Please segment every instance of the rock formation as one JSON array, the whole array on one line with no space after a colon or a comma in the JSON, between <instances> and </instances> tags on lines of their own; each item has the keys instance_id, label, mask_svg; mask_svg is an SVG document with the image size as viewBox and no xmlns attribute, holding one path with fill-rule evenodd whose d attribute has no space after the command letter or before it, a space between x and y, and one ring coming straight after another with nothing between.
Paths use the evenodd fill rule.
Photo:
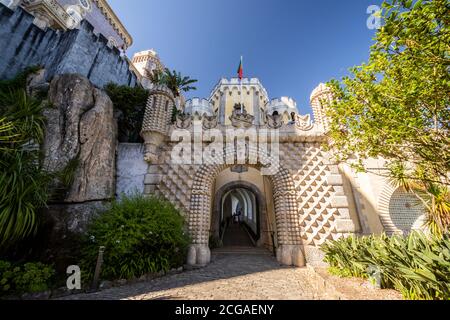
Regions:
<instances>
[{"instance_id":1,"label":"rock formation","mask_svg":"<svg viewBox=\"0 0 450 320\"><path fill-rule=\"evenodd\" d=\"M117 143L117 125L114 117L113 104L105 92L94 87L88 79L82 76L74 74L56 75L50 85L48 97L50 105L44 112L47 122L46 135L43 147L44 155L44 166L48 171L56 173L66 170L71 164L76 163L73 167L72 178L64 193L56 203L50 205L48 210L58 232L81 232L92 217L103 202L113 199L115 195L115 158Z\"/></svg>"}]
</instances>

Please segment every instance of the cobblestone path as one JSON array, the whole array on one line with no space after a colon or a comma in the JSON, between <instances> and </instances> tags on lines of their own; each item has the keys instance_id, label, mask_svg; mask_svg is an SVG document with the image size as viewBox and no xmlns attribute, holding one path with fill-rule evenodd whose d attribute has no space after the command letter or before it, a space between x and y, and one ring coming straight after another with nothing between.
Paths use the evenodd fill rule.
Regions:
<instances>
[{"instance_id":1,"label":"cobblestone path","mask_svg":"<svg viewBox=\"0 0 450 320\"><path fill-rule=\"evenodd\" d=\"M213 254L212 263L204 268L181 273L146 282L110 289L95 293L69 296L63 299L84 300L164 300L168 299L177 300L271 300L276 299L285 300L334 299L338 298L337 293L332 289L326 287L322 278L310 268L292 268L280 266L278 262L270 255L256 254L234 254Z\"/></svg>"}]
</instances>

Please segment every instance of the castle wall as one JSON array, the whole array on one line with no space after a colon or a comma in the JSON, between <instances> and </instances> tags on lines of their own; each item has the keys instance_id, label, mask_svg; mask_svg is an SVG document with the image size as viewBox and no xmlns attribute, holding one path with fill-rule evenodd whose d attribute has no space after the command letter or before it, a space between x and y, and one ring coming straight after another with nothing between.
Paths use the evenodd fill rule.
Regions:
<instances>
[{"instance_id":1,"label":"castle wall","mask_svg":"<svg viewBox=\"0 0 450 320\"><path fill-rule=\"evenodd\" d=\"M136 194L144 194L144 178L147 171L148 165L144 160L144 148L143 144L135 143L121 143L118 145L117 156L117 162L116 192L117 196L119 197L123 194L131 195Z\"/></svg>"},{"instance_id":2,"label":"castle wall","mask_svg":"<svg viewBox=\"0 0 450 320\"><path fill-rule=\"evenodd\" d=\"M328 240L338 239L347 233L359 232L359 219L353 200L351 186L337 165L330 161L328 154L324 151L319 141L301 142L284 141L280 143L281 159L281 165L289 174L289 178L294 184L298 224L292 227L299 230L307 262L313 264L320 264L324 256L318 248ZM192 193L196 176L203 166L197 164L185 165L177 165L172 163L171 154L174 144L168 142L163 149L160 159L159 164L150 165L145 181L145 193L163 196L170 201L185 214L186 218L189 219ZM266 228L277 231L274 210L274 196L269 192L274 188L273 181L259 181L251 169L248 175L249 180L262 190L267 202L269 220L273 223ZM228 183L242 181L245 177L230 173L228 168L225 175L214 176L214 186L211 192L211 201L214 202L214 191Z\"/></svg>"},{"instance_id":3,"label":"castle wall","mask_svg":"<svg viewBox=\"0 0 450 320\"><path fill-rule=\"evenodd\" d=\"M44 31L33 24L34 17L19 7L14 12L0 3L0 46L1 50L0 69L0 79L10 79L25 68L32 65L42 65L47 71L46 77L49 81L56 74L75 73L80 74L86 77L97 87L102 87L111 82L121 85L135 86L137 82L137 76L129 70L129 65L125 57L122 57L117 49L108 47L108 41L104 36L94 34L92 25L83 20L80 29L63 32L50 29Z\"/></svg>"},{"instance_id":4,"label":"castle wall","mask_svg":"<svg viewBox=\"0 0 450 320\"><path fill-rule=\"evenodd\" d=\"M115 30L95 2L96 1L91 1L92 8L90 12L87 12L85 19L94 26L94 32L97 34L102 34L108 39L112 38L115 40L118 47L125 45L124 41L117 31ZM75 5L79 4L79 0L58 0L58 2L65 8L70 5Z\"/></svg>"}]
</instances>

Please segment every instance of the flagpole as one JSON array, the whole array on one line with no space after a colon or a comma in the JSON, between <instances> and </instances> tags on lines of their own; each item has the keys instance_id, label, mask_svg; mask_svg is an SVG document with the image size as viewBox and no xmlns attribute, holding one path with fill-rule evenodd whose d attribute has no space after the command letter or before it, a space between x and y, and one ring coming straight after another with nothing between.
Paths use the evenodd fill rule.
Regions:
<instances>
[{"instance_id":1,"label":"flagpole","mask_svg":"<svg viewBox=\"0 0 450 320\"><path fill-rule=\"evenodd\" d=\"M242 115L244 111L243 100L243 94L242 79L244 78L240 78L240 87L241 95L240 93L241 107L241 113ZM241 63L243 69L243 56L241 56Z\"/></svg>"}]
</instances>

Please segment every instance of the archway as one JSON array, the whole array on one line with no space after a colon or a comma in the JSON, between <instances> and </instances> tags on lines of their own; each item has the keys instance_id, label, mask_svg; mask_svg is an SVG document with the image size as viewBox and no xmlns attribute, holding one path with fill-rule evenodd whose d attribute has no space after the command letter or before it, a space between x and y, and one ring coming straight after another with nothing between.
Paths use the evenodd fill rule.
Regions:
<instances>
[{"instance_id":1,"label":"archway","mask_svg":"<svg viewBox=\"0 0 450 320\"><path fill-rule=\"evenodd\" d=\"M288 171L280 165L278 172L269 177L273 188L273 198L275 213L277 240L278 238L277 258L280 263L286 265L305 266L305 261L303 251L296 193L293 181ZM190 265L205 265L209 263L211 259L211 253L209 247L209 241L211 221L213 188L215 180L218 174L228 168L232 167L235 164L204 164L196 172L192 188L188 226L191 237L193 242L189 249L187 263ZM249 153L257 152L258 165L246 163L247 166L251 166L258 169L269 163L276 163L271 158L257 150L249 150ZM227 150L225 150L225 158L228 159L227 154ZM234 153L228 155L233 157Z\"/></svg>"},{"instance_id":2,"label":"archway","mask_svg":"<svg viewBox=\"0 0 450 320\"><path fill-rule=\"evenodd\" d=\"M242 213L239 219L238 224L248 233L247 237L251 242L253 246L262 246L265 242L265 235L262 229L262 224L267 218L267 213L266 198L256 185L245 181L229 182L220 188L214 195L213 207L211 221L211 232L212 236L222 241L224 246L247 246L248 242L241 243L232 241L234 239L227 239L226 234L227 230L231 226L236 227L236 218L233 219L233 214L237 213L238 209L236 206L238 202Z\"/></svg>"}]
</instances>

